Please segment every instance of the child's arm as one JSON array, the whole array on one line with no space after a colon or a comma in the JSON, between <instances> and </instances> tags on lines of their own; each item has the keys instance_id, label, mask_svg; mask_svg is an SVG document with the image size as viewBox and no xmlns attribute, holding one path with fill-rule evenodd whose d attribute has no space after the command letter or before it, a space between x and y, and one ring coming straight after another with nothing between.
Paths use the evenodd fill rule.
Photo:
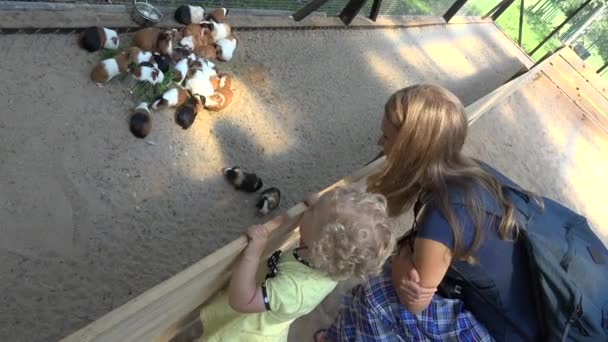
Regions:
<instances>
[{"instance_id":1,"label":"child's arm","mask_svg":"<svg viewBox=\"0 0 608 342\"><path fill-rule=\"evenodd\" d=\"M249 238L249 243L233 271L229 287L229 305L236 311L242 313L254 313L266 311L261 288L256 282L256 275L261 257L269 237L269 233L265 226L261 225L256 225L249 228L247 234Z\"/></svg>"}]
</instances>

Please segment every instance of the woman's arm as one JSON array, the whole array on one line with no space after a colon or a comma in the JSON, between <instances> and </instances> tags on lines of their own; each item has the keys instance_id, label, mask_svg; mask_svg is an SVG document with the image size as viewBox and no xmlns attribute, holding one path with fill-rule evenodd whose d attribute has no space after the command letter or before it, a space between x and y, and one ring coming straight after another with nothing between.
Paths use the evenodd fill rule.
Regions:
<instances>
[{"instance_id":1,"label":"woman's arm","mask_svg":"<svg viewBox=\"0 0 608 342\"><path fill-rule=\"evenodd\" d=\"M421 238L416 238L414 244L414 254L410 253L409 248L405 245L393 259L392 272L393 282L401 303L411 312L416 313L420 312L427 308L435 292L437 287L446 273L451 261L451 254L448 248L441 243L429 239Z\"/></svg>"},{"instance_id":2,"label":"woman's arm","mask_svg":"<svg viewBox=\"0 0 608 342\"><path fill-rule=\"evenodd\" d=\"M242 313L254 313L266 311L261 288L256 282L256 275L261 257L269 237L269 233L265 226L261 225L257 225L249 228L247 234L250 240L248 245L244 251L234 270L230 281L229 290L229 305L236 311Z\"/></svg>"}]
</instances>

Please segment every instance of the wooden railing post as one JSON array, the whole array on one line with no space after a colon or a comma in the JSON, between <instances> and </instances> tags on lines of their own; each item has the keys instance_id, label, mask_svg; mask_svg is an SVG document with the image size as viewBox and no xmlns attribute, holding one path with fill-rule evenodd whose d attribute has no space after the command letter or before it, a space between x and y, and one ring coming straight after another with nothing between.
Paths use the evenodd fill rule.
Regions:
<instances>
[{"instance_id":1,"label":"wooden railing post","mask_svg":"<svg viewBox=\"0 0 608 342\"><path fill-rule=\"evenodd\" d=\"M370 14L369 18L373 21L375 22L377 19L382 2L382 0L374 0Z\"/></svg>"},{"instance_id":2,"label":"wooden railing post","mask_svg":"<svg viewBox=\"0 0 608 342\"><path fill-rule=\"evenodd\" d=\"M455 14L466 4L467 0L456 0L452 5L446 12L443 16L444 20L445 20L447 24Z\"/></svg>"}]
</instances>

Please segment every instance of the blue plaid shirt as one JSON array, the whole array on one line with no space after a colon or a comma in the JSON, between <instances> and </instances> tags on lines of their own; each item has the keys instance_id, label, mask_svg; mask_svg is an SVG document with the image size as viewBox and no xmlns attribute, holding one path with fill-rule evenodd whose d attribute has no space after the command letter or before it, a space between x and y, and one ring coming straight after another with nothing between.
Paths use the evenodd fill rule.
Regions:
<instances>
[{"instance_id":1,"label":"blue plaid shirt","mask_svg":"<svg viewBox=\"0 0 608 342\"><path fill-rule=\"evenodd\" d=\"M427 309L418 314L412 314L400 303L391 281L391 265L388 261L384 266L381 274L371 278L364 283L353 288L350 293L344 296L338 316L334 321L328 332L329 341L385 342L404 341L493 341L486 329L477 321L470 312L464 310L463 303L458 300L448 299L435 295Z\"/></svg>"}]
</instances>

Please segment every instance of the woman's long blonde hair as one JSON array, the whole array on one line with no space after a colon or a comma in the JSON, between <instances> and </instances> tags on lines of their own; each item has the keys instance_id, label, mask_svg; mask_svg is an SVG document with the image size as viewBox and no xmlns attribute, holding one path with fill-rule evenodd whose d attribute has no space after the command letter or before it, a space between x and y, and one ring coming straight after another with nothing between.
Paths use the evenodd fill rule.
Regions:
<instances>
[{"instance_id":1,"label":"woman's long blonde hair","mask_svg":"<svg viewBox=\"0 0 608 342\"><path fill-rule=\"evenodd\" d=\"M394 144L386 157L386 162L381 170L368 178L368 191L382 194L387 198L389 213L395 216L410 208L423 191L428 197L431 203L447 220L452 230L454 238L454 248L451 255L457 260L475 261L474 254L482 241L485 212L479 198L473 194L475 186L480 186L488 190L503 208L503 215L498 228L501 239L512 239L517 232L516 209L510 200L505 197L500 183L476 162L461 152L467 135L468 124L463 105L456 96L441 86L430 84L420 84L399 90L390 97L385 106L385 117L398 131ZM474 232L471 244L464 246L461 223L454 213L448 194L448 186L457 186L463 192L464 202L474 226Z\"/></svg>"}]
</instances>

